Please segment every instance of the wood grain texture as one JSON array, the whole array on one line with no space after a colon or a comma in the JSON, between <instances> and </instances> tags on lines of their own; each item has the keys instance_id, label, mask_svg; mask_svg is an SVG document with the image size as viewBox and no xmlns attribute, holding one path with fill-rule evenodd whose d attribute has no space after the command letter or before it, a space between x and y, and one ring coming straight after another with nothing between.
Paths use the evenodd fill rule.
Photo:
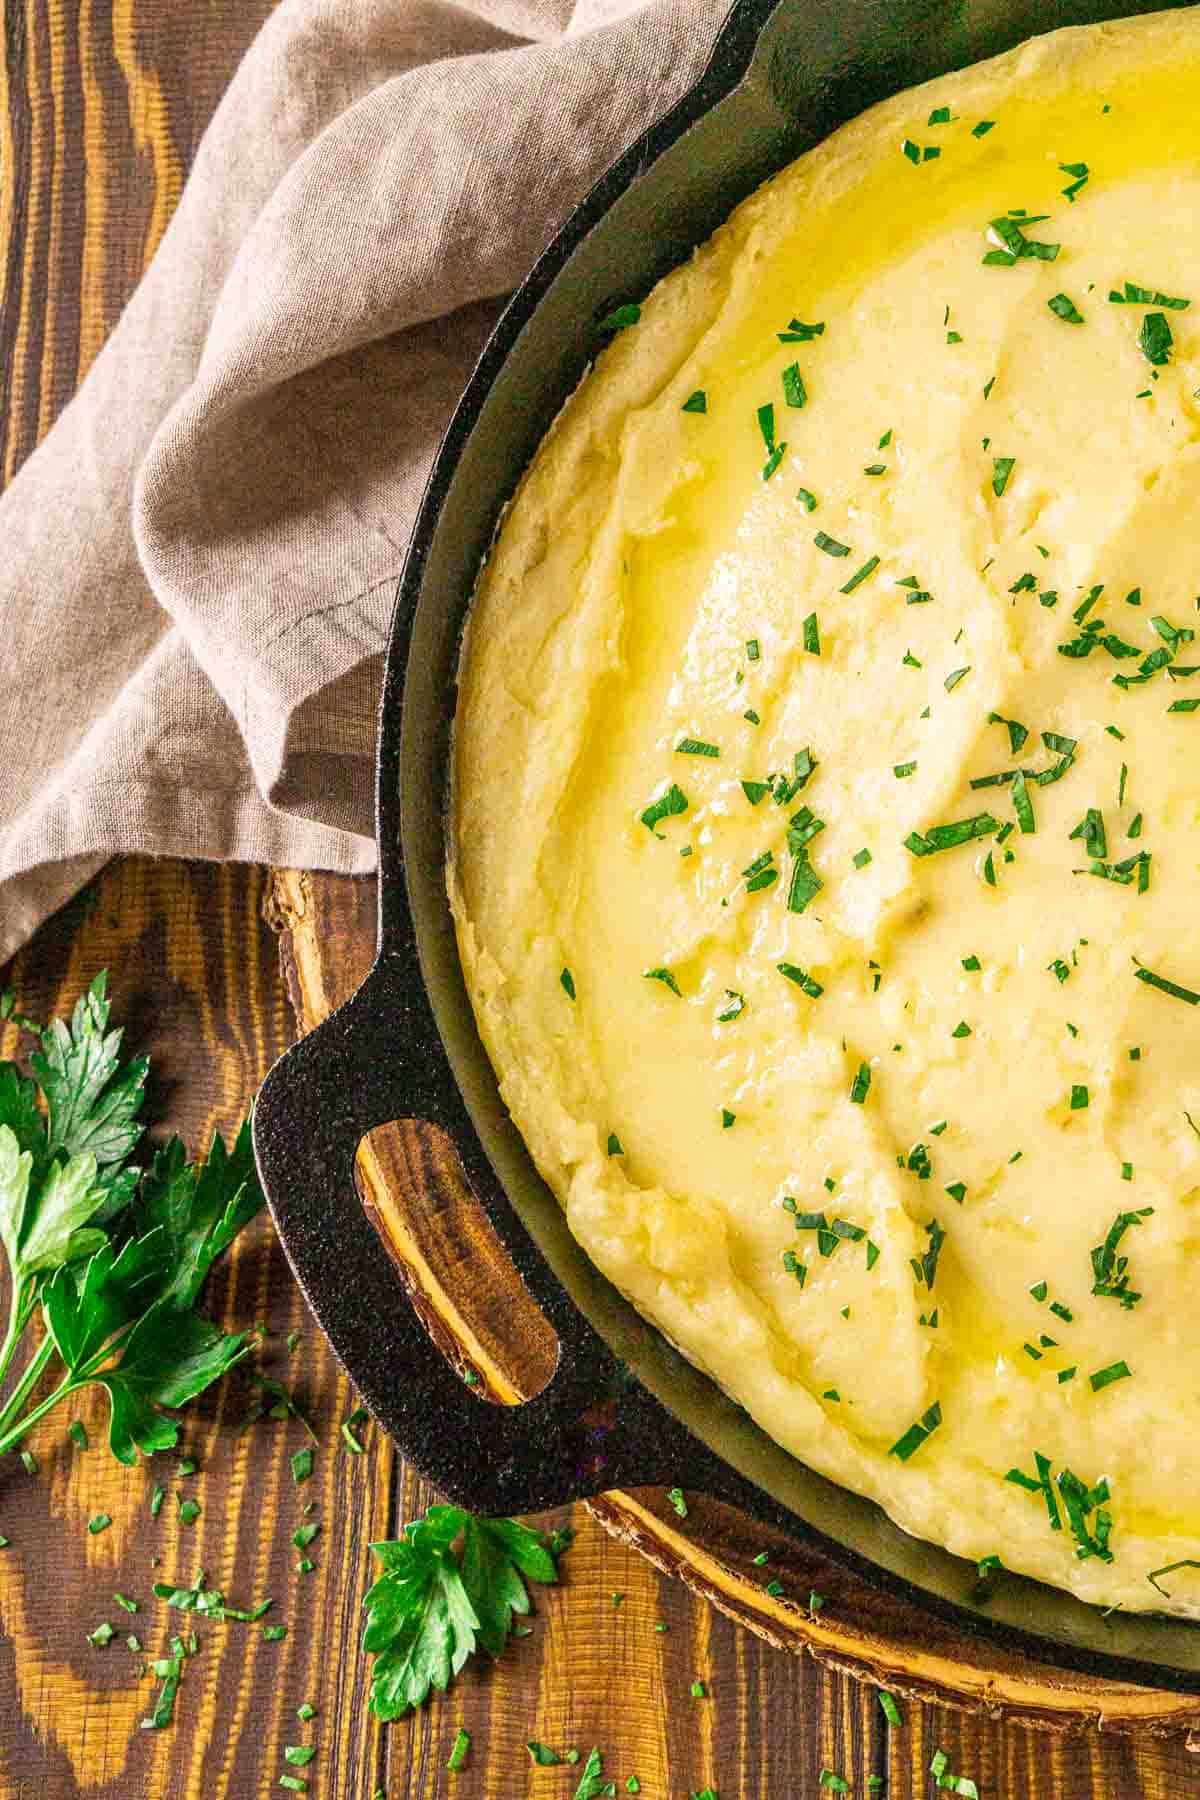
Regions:
<instances>
[{"instance_id":1,"label":"wood grain texture","mask_svg":"<svg viewBox=\"0 0 1200 1800\"><path fill-rule=\"evenodd\" d=\"M658 1489L573 1509L604 1524L627 1554L598 1540L590 1521L564 1565L567 1591L545 1597L542 1659L528 1639L481 1679L478 1670L408 1727L392 1729L392 1775L402 1793L491 1797L545 1790L550 1771L514 1787L510 1759L524 1737L606 1747L614 1774L637 1774L646 1793L683 1796L707 1784L747 1800L816 1800L822 1767L842 1775L862 1794L869 1774L886 1775L892 1796L927 1793L929 1761L938 1747L989 1796L1158 1796L1198 1779L1187 1733L1199 1720L1195 1702L1027 1663L884 1596L813 1551L771 1535L730 1509L691 1494L683 1521ZM513 1296L520 1285L477 1232L439 1137L415 1121L404 1121L372 1134L371 1154L360 1154L359 1182L409 1268L429 1330L460 1367L472 1365L499 1398L532 1392L544 1378L544 1346L523 1327L476 1333L464 1356L461 1313L464 1294L505 1283ZM304 1029L353 993L370 965L374 938L373 884L279 871L271 886L292 997ZM439 1777L435 1755L461 1722L481 1743L471 1777ZM905 1696L905 1729L888 1730L875 1691L883 1683ZM400 1507L423 1508L430 1495L410 1471L404 1471ZM431 1205L435 1240L454 1217L452 1257L429 1255ZM806 1603L814 1586L828 1602L814 1621ZM652 1561L664 1580L627 1556L631 1550ZM771 1576L784 1585L778 1600L763 1591ZM709 1690L702 1701L689 1692L698 1676ZM764 1571L752 1559L764 1548L771 1560Z\"/></svg>"},{"instance_id":2,"label":"wood grain texture","mask_svg":"<svg viewBox=\"0 0 1200 1800\"><path fill-rule=\"evenodd\" d=\"M178 1479L174 1456L130 1472L69 1444L60 1421L37 1438L42 1472L30 1479L11 1458L0 1469L0 1527L13 1542L0 1561L0 1800L253 1798L277 1790L282 1745L306 1737L293 1712L303 1698L317 1706L309 1792L324 1799L509 1800L574 1793L572 1770L532 1768L524 1741L601 1747L620 1788L635 1773L648 1800L679 1800L709 1783L727 1800L817 1800L822 1766L843 1774L861 1796L869 1773L888 1776L891 1796L930 1795L929 1758L937 1745L993 1799L1161 1800L1191 1790L1198 1776L1182 1742L1119 1741L1092 1730L1060 1737L934 1706L909 1705L904 1732L888 1732L872 1690L808 1656L786 1656L696 1595L686 1581L712 1587L695 1552L675 1557L660 1495L610 1502L604 1532L582 1507L561 1588L540 1593L531 1630L494 1666L480 1664L416 1718L381 1731L366 1712L366 1667L356 1645L370 1538L390 1532L436 1497L371 1431L365 1457L346 1456L335 1431L352 1401L346 1382L303 1310L268 1225L261 1221L215 1280L207 1304L231 1325L261 1321L268 1334L262 1365L304 1396L322 1436L311 1481L296 1490L287 1459L306 1440L296 1422L238 1430L257 1394L237 1372L188 1422L181 1448L202 1464L196 1478ZM85 374L164 229L205 121L270 0L5 0L0 107L0 470L10 479ZM349 992L370 960L375 904L371 884L230 869L131 860L106 873L0 976L32 1014L70 1003L100 966L108 966L130 1044L156 1057L150 1108L155 1130L179 1129L194 1147L235 1122L292 1029L261 904L286 933L284 964L302 1023L312 1024ZM242 1598L273 1593L289 1638L272 1646L242 1626L206 1626L170 1732L139 1732L150 1691L128 1651L89 1649L84 1635L106 1616L159 1652L171 1628L157 1606L128 1621L110 1599L117 1586L146 1602L153 1579L197 1572ZM378 1137L363 1180L382 1194L433 1170L447 1203L418 1235L429 1273L452 1286L455 1249L472 1230L470 1201L429 1139L411 1128ZM506 1340L502 1312L486 1294L478 1306L429 1317L438 1336L467 1331L472 1361L499 1365ZM298 1575L289 1534L309 1502L323 1525L310 1576ZM452 1777L444 1761L460 1723L473 1734L468 1768ZM194 1527L180 1524L176 1494L193 1493L204 1509ZM156 1477L172 1496L156 1523L145 1505ZM99 1509L113 1514L113 1529L92 1539L83 1525ZM322 948L298 974L300 940ZM83 1413L95 1441L102 1421Z\"/></svg>"},{"instance_id":3,"label":"wood grain texture","mask_svg":"<svg viewBox=\"0 0 1200 1800\"><path fill-rule=\"evenodd\" d=\"M382 1776L384 1747L366 1708L367 1669L357 1651L358 1610L369 1572L368 1541L388 1532L393 1472L390 1448L373 1433L361 1458L344 1452L337 1428L354 1403L348 1383L307 1315L266 1218L257 1222L214 1276L204 1305L231 1328L261 1324L266 1340L250 1365L284 1384L310 1407L320 1437L310 1481L296 1487L288 1460L308 1439L296 1420L240 1425L263 1404L246 1368L237 1372L186 1417L179 1449L126 1471L106 1453L103 1399L79 1408L93 1447L80 1451L66 1436L67 1417L52 1416L30 1438L41 1468L30 1478L14 1456L0 1466L0 1526L11 1541L0 1570L0 1794L52 1800L83 1794L109 1800L146 1796L258 1796L275 1784L285 1743L317 1742L312 1792L366 1799ZM257 869L131 860L112 866L0 975L26 1013L40 1018L67 1007L105 966L128 1047L153 1057L147 1111L155 1136L177 1129L193 1147L234 1128L292 1029L273 935L261 915L267 876ZM200 1653L188 1666L172 1730L139 1730L152 1705L153 1685L122 1641L132 1629L152 1656L162 1655L181 1621L151 1595L155 1579L190 1583L202 1567L212 1583L245 1602L272 1595L287 1640L268 1644L257 1627L200 1624ZM291 1536L311 1503L320 1526L311 1574L299 1574ZM121 1635L105 1650L90 1648L85 1637L104 1619ZM187 1494L201 1502L202 1514L191 1526L180 1521L178 1500ZM30 1048L13 1027L4 1028L0 1055ZM103 1511L115 1522L102 1536L88 1536L86 1521ZM319 1709L307 1731L294 1714L306 1698ZM112 1600L117 1588L140 1602L130 1618ZM168 1493L158 1520L147 1509L158 1482ZM177 1475L184 1454L201 1465L192 1478Z\"/></svg>"}]
</instances>

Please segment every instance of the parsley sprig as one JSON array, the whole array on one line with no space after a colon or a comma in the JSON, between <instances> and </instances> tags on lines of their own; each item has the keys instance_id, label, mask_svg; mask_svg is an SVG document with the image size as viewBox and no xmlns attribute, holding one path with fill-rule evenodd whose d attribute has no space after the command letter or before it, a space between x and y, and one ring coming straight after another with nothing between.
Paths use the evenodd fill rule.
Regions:
<instances>
[{"instance_id":1,"label":"parsley sprig","mask_svg":"<svg viewBox=\"0 0 1200 1800\"><path fill-rule=\"evenodd\" d=\"M422 1705L433 1687L441 1691L480 1647L496 1658L503 1652L515 1615L531 1610L526 1582L552 1583L557 1580L557 1552L540 1534L512 1519L485 1520L455 1506L434 1505L423 1518L406 1525L400 1539L371 1545L384 1571L364 1598L368 1619L362 1647L375 1656L370 1706L382 1718L390 1720Z\"/></svg>"},{"instance_id":2,"label":"parsley sprig","mask_svg":"<svg viewBox=\"0 0 1200 1800\"><path fill-rule=\"evenodd\" d=\"M46 1331L0 1408L0 1453L12 1450L45 1415L89 1384L103 1386L110 1402L109 1447L121 1462L177 1444L178 1426L165 1410L180 1407L210 1386L252 1348L245 1333L228 1334L193 1309L210 1267L263 1205L246 1123L229 1151L218 1134L203 1166L188 1163L183 1145L174 1138L144 1170L130 1160L143 1131L138 1119L148 1065L145 1057L121 1061L121 1030L110 1030L106 978L102 972L66 1020L43 1027L21 1021L39 1040L29 1080L10 1062L0 1063L0 1238L11 1275L10 1313L0 1353L2 1385L39 1307ZM40 1402L21 1411L50 1365L59 1378Z\"/></svg>"}]
</instances>

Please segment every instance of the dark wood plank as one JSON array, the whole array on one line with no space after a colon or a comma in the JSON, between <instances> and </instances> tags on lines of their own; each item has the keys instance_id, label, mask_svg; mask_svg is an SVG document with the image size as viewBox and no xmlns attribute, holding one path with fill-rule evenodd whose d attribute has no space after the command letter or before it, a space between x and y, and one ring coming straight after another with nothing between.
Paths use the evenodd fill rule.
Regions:
<instances>
[{"instance_id":1,"label":"dark wood plank","mask_svg":"<svg viewBox=\"0 0 1200 1800\"><path fill-rule=\"evenodd\" d=\"M79 1407L93 1447L81 1452L66 1437L67 1418L50 1417L31 1439L41 1468L31 1479L13 1456L0 1467L0 1522L10 1540L0 1580L0 1793L58 1796L260 1795L283 1768L284 1743L317 1742L312 1791L368 1800L382 1776L383 1744L366 1708L368 1671L357 1649L359 1603L369 1577L368 1541L388 1532L393 1456L375 1433L361 1458L344 1451L337 1428L354 1403L348 1383L307 1316L267 1219L255 1223L212 1282L205 1306L233 1329L260 1323L265 1341L251 1364L297 1392L312 1411L320 1439L311 1480L297 1488L288 1458L307 1441L300 1424L262 1419L245 1434L238 1428L262 1400L245 1372L236 1373L186 1418L179 1452L199 1461L198 1475L180 1479L177 1454L160 1454L132 1471L121 1468L104 1450L104 1402ZM69 1005L100 968L107 967L128 1044L155 1059L148 1109L156 1135L177 1128L193 1146L232 1129L292 1030L274 936L261 915L267 876L258 869L130 860L112 867L0 975L29 1014L42 1018ZM200 1624L201 1647L181 1689L173 1730L142 1732L153 1689L122 1640L132 1628L150 1655L162 1655L180 1620L151 1596L154 1580L191 1581L199 1570L232 1596L275 1597L273 1617L290 1628L284 1643L265 1643L259 1627ZM322 1530L311 1551L315 1572L300 1574L291 1536L311 1503ZM105 1651L89 1647L85 1636L106 1618L121 1634ZM179 1520L178 1497L198 1499L203 1513L190 1527ZM111 1598L118 1588L142 1603L137 1618L126 1617ZM112 1529L90 1538L85 1522L100 1510L113 1516ZM147 1512L155 1483L169 1495L157 1522ZM307 1730L294 1715L304 1699L319 1709ZM18 1033L5 1029L0 1052L12 1055Z\"/></svg>"}]
</instances>

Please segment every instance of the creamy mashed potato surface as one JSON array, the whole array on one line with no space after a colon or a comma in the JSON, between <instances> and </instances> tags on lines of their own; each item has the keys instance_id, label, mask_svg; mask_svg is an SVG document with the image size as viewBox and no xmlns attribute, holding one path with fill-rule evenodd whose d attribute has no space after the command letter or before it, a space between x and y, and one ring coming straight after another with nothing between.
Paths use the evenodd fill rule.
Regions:
<instances>
[{"instance_id":1,"label":"creamy mashed potato surface","mask_svg":"<svg viewBox=\"0 0 1200 1800\"><path fill-rule=\"evenodd\" d=\"M462 659L449 882L470 994L507 1103L581 1245L618 1287L797 1457L879 1503L909 1532L1059 1584L1093 1603L1200 1613L1200 1569L1149 1574L1200 1556L1200 1337L1192 1313L1200 1236L1200 116L1200 19L1192 11L1053 35L874 108L764 186L617 333L561 415L518 490L481 579Z\"/></svg>"}]
</instances>

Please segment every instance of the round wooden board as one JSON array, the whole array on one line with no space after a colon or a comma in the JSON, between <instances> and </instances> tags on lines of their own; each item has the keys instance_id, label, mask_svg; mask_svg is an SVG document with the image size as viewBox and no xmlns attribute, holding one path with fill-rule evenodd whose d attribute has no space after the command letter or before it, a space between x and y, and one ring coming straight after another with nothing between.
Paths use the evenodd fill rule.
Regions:
<instances>
[{"instance_id":1,"label":"round wooden board","mask_svg":"<svg viewBox=\"0 0 1200 1800\"><path fill-rule=\"evenodd\" d=\"M916 1699L1064 1733L1094 1727L1110 1733L1173 1736L1200 1752L1200 1699L1098 1678L1024 1658L872 1586L819 1552L768 1530L729 1506L688 1493L686 1517L680 1517L661 1488L607 1493L588 1505L608 1530L773 1645ZM462 1372L474 1371L479 1397L512 1404L540 1390L554 1366L555 1342L466 1184L456 1153L441 1131L419 1120L402 1120L369 1134L357 1155L360 1192L394 1256L416 1308L437 1344ZM351 995L372 964L375 939L375 884L341 877L276 870L269 903L283 938L284 965L301 1028L309 1030ZM770 1596L755 1557L765 1550L783 1594ZM817 1611L809 1603L813 1593L825 1597Z\"/></svg>"}]
</instances>

